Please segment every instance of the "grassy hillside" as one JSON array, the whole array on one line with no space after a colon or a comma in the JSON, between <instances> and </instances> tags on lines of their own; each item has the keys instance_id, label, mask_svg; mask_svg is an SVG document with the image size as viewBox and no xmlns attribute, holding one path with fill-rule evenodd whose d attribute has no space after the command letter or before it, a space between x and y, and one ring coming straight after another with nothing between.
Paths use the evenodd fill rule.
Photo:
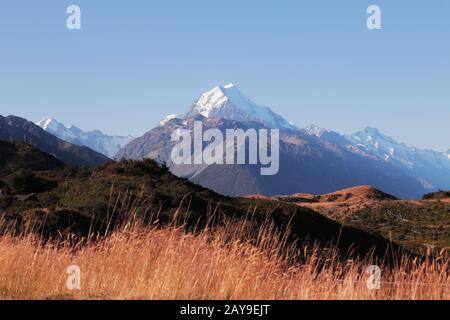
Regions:
<instances>
[{"instance_id":1,"label":"grassy hillside","mask_svg":"<svg viewBox=\"0 0 450 320\"><path fill-rule=\"evenodd\" d=\"M277 197L272 200L292 203L304 208L312 209L347 226L351 226L384 237L402 245L413 251L422 253L431 252L438 254L441 249L450 251L450 201L449 192L442 191L426 195L422 200L400 200L371 187L367 186L361 186L338 191L328 195L317 195L299 194L283 197Z\"/></svg>"},{"instance_id":2,"label":"grassy hillside","mask_svg":"<svg viewBox=\"0 0 450 320\"><path fill-rule=\"evenodd\" d=\"M345 224L360 228L369 232L378 234L394 241L402 244L413 250L420 252L426 252L430 250L436 253L443 249L450 251L450 203L442 201L387 201L365 208L344 216L340 221Z\"/></svg>"},{"instance_id":3,"label":"grassy hillside","mask_svg":"<svg viewBox=\"0 0 450 320\"><path fill-rule=\"evenodd\" d=\"M377 256L384 257L388 246L394 251L401 249L379 236L374 236L352 227L344 227L338 223L319 214L308 208L303 208L287 203L273 203L272 201L225 197L173 175L165 168L150 160L104 164L96 169L84 169L78 170L58 166L50 172L30 171L29 175L51 182L41 189L35 187L34 179L14 179L15 183L7 176L0 176L8 191L0 196L0 212L10 223L14 223L18 233L31 223L41 226L41 232L48 235L75 232L85 237L89 231L104 232L126 222L129 217L138 218L148 224L167 224L176 219L182 221L189 229L220 225L225 221L243 219L248 221L247 229L256 230L258 225L273 221L278 229L288 234L289 242L307 243L336 244L343 254L354 251L363 255L374 249ZM30 157L35 161L34 150L28 149L29 153L17 153L26 168L32 168L27 161ZM24 190L33 190L33 196L23 194Z\"/></svg>"},{"instance_id":4,"label":"grassy hillside","mask_svg":"<svg viewBox=\"0 0 450 320\"><path fill-rule=\"evenodd\" d=\"M27 144L21 143L11 143L0 140L0 177L6 176L18 170L23 170L25 169L33 171L46 171L65 168L63 163L54 157L38 150Z\"/></svg>"},{"instance_id":5,"label":"grassy hillside","mask_svg":"<svg viewBox=\"0 0 450 320\"><path fill-rule=\"evenodd\" d=\"M73 169L26 145L5 143L0 146L9 160L2 163L0 174L0 250L0 298L53 299L344 299L449 299L449 258L443 255L436 259L419 259L395 244L376 234L385 234L409 246L408 240L400 237L404 223L416 223L425 240L430 237L429 230L420 229L433 216L437 225L446 219L448 212L432 209L433 213L418 211L413 215L393 217L392 212L406 212L412 203L395 200L369 187L357 188L322 197L299 194L294 197L274 199L259 197L251 199L225 197L173 175L167 169L150 160L112 163L93 169ZM332 201L347 205L341 224L299 204L328 206ZM82 272L82 290L67 290L67 266L78 265ZM381 268L383 280L380 290L367 290L367 269L374 264ZM423 200L416 203L434 204L441 209L442 200ZM357 203L371 199L370 206L361 207ZM347 255L352 249L359 257ZM39 189L43 181L47 182L46 187ZM389 212L387 221L381 218ZM405 203L405 207L391 207ZM35 190L31 194L24 191Z\"/></svg>"},{"instance_id":6,"label":"grassy hillside","mask_svg":"<svg viewBox=\"0 0 450 320\"><path fill-rule=\"evenodd\" d=\"M79 245L73 245L65 239L61 239L43 243L30 233L20 237L0 236L0 299L199 299L241 300L246 299L309 299L313 300L368 299L396 300L403 299L450 299L449 257L436 261L427 259L410 264L404 261L392 269L377 263L382 270L382 284L379 290L369 290L367 269L374 263L368 256L366 260L341 261L335 251L315 248L301 257L296 247L284 241L284 235L276 232L268 225L260 227L254 243L243 241L242 230L246 229L245 220L237 224L226 224L214 231L203 229L196 233L186 232L178 227L171 226L143 228L139 226L125 227L114 231L109 237ZM81 290L68 290L67 285L67 266L79 265L81 272Z\"/></svg>"}]
</instances>

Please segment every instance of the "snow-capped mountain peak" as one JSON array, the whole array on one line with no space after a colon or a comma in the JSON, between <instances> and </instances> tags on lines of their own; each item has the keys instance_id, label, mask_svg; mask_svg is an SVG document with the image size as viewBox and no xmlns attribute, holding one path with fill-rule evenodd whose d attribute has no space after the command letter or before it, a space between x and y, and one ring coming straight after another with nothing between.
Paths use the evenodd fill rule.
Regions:
<instances>
[{"instance_id":1,"label":"snow-capped mountain peak","mask_svg":"<svg viewBox=\"0 0 450 320\"><path fill-rule=\"evenodd\" d=\"M60 129L65 126L63 125L54 119L50 117L45 117L40 121L36 123L39 126L43 129L47 131L50 130L56 130Z\"/></svg>"},{"instance_id":2,"label":"snow-capped mountain peak","mask_svg":"<svg viewBox=\"0 0 450 320\"><path fill-rule=\"evenodd\" d=\"M403 143L398 142L389 136L382 133L377 129L372 127L368 127L363 130L354 134L345 136L349 141L356 145L363 147L372 154L382 159L386 160L395 159L399 161L404 165L408 167L412 167L414 162L414 150Z\"/></svg>"},{"instance_id":3,"label":"snow-capped mountain peak","mask_svg":"<svg viewBox=\"0 0 450 320\"><path fill-rule=\"evenodd\" d=\"M47 117L43 118L40 122L39 120L36 124L45 130L47 129L49 125L53 122L53 119L49 117Z\"/></svg>"},{"instance_id":4,"label":"snow-capped mountain peak","mask_svg":"<svg viewBox=\"0 0 450 320\"><path fill-rule=\"evenodd\" d=\"M345 135L315 126L310 126L303 130L308 134L333 143L351 152L362 156L380 160L407 171L412 176L416 177L423 187L429 190L443 188L447 188L450 171L450 150L446 152L441 152L430 150L423 150L419 148L411 147L403 143L397 141L373 127L368 127L361 131L349 135ZM434 174L434 172L440 172L440 174Z\"/></svg>"},{"instance_id":5,"label":"snow-capped mountain peak","mask_svg":"<svg viewBox=\"0 0 450 320\"><path fill-rule=\"evenodd\" d=\"M405 143L398 142L392 138L380 132L377 129L368 127L363 131L350 135L345 136L348 140L354 144L364 148L369 153L387 161L398 164L412 171L413 175L418 175L422 174L425 176L434 170L450 170L450 156L444 153L431 150L424 150L406 145Z\"/></svg>"},{"instance_id":6,"label":"snow-capped mountain peak","mask_svg":"<svg viewBox=\"0 0 450 320\"><path fill-rule=\"evenodd\" d=\"M111 158L115 156L118 151L132 140L135 139L131 136L111 136L104 134L99 130L95 130L87 132L80 129L74 125L66 126L62 123L50 117L45 117L40 121L35 123L46 131L63 140L76 145L86 146Z\"/></svg>"},{"instance_id":7,"label":"snow-capped mountain peak","mask_svg":"<svg viewBox=\"0 0 450 320\"><path fill-rule=\"evenodd\" d=\"M240 91L234 83L230 83L222 86L217 86L210 90L204 93L195 101L190 110L185 116L186 118L192 116L201 115L207 118L214 118L234 120L243 122L250 121L260 122L272 128L287 129L297 129L294 125L287 121L267 107L258 106Z\"/></svg>"},{"instance_id":8,"label":"snow-capped mountain peak","mask_svg":"<svg viewBox=\"0 0 450 320\"><path fill-rule=\"evenodd\" d=\"M308 135L315 136L319 138L320 138L326 133L330 133L331 131L330 129L324 128L314 125L310 125L304 129Z\"/></svg>"},{"instance_id":9,"label":"snow-capped mountain peak","mask_svg":"<svg viewBox=\"0 0 450 320\"><path fill-rule=\"evenodd\" d=\"M389 136L382 133L377 129L372 127L367 127L362 131L360 131L352 135L346 136L348 139L354 143L363 144L370 149L378 150L378 152L384 152L388 151L390 155L393 153L393 149L403 149L404 151L412 149L403 143L399 143Z\"/></svg>"},{"instance_id":10,"label":"snow-capped mountain peak","mask_svg":"<svg viewBox=\"0 0 450 320\"><path fill-rule=\"evenodd\" d=\"M170 121L174 119L176 119L180 117L176 114L171 114L169 115L159 123L161 127L162 126L166 125L169 121Z\"/></svg>"}]
</instances>

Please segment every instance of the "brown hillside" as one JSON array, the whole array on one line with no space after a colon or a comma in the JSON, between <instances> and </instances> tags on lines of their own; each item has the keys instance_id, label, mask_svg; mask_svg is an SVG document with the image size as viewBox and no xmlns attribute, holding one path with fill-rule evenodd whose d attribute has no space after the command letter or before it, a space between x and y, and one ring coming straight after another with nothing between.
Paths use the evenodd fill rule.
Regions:
<instances>
[{"instance_id":1,"label":"brown hillside","mask_svg":"<svg viewBox=\"0 0 450 320\"><path fill-rule=\"evenodd\" d=\"M420 253L430 252L439 253L442 248L450 252L450 199L448 191L441 191L425 195L423 199L411 200L401 200L370 186L359 186L321 195L315 195L300 193L289 196L280 196L272 198L273 201L293 203L303 208L309 208L341 223L376 234L400 243L408 248Z\"/></svg>"},{"instance_id":2,"label":"brown hillside","mask_svg":"<svg viewBox=\"0 0 450 320\"><path fill-rule=\"evenodd\" d=\"M342 217L342 215L356 211L382 201L391 201L398 200L397 198L373 187L365 185L366 186L357 186L322 195L316 195L304 193L298 193L287 196L276 196L271 198L272 200L285 202L294 203L302 207L307 207L326 215L334 219ZM259 199L264 196L259 195L248 196L248 198Z\"/></svg>"}]
</instances>

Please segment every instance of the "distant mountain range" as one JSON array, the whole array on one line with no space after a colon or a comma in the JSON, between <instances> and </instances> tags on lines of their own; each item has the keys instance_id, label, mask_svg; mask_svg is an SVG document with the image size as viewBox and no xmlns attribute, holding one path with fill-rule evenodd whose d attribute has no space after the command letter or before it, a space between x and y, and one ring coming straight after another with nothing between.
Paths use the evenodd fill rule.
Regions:
<instances>
[{"instance_id":1,"label":"distant mountain range","mask_svg":"<svg viewBox=\"0 0 450 320\"><path fill-rule=\"evenodd\" d=\"M226 195L241 196L252 194L275 195L302 192L321 194L358 185L371 185L401 198L414 198L436 189L446 189L450 187L450 159L448 153L412 148L400 143L371 127L352 135L342 135L333 131L313 126L305 129L301 129L266 107L257 106L233 84L223 86L218 86L202 94L193 104L187 113L181 116L171 115L162 121L159 126L131 142L118 152L116 159L135 159L152 158L160 162L167 162L173 173ZM224 131L230 128L280 128L280 172L274 176L261 176L257 165L174 165L169 157L172 149L171 135L174 130L184 129L192 130L195 120L202 120L205 129L214 128Z\"/></svg>"},{"instance_id":2,"label":"distant mountain range","mask_svg":"<svg viewBox=\"0 0 450 320\"><path fill-rule=\"evenodd\" d=\"M369 185L401 198L417 198L432 191L450 189L450 151L444 152L414 148L398 142L373 127L350 135L346 135L315 126L300 129L267 107L257 106L233 84L218 86L202 94L192 105L184 115L170 115L157 126L138 138L105 135L99 131L85 132L74 126L67 127L54 119L46 118L36 124L14 116L0 117L0 140L26 142L66 163L78 166L94 166L110 161L105 155L119 159L140 159L151 158L161 163L165 162L174 174L225 195L242 196L257 194L269 196L299 193L323 194L359 185ZM172 132L182 129L193 131L194 121L202 121L204 129L218 129L225 135L226 129L273 128L280 129L280 170L275 176L260 176L260 165L174 165L170 156L174 144L171 140Z\"/></svg>"},{"instance_id":3,"label":"distant mountain range","mask_svg":"<svg viewBox=\"0 0 450 320\"><path fill-rule=\"evenodd\" d=\"M32 122L25 119L13 116L4 117L0 115L0 140L11 142L23 142L33 146L38 149L55 157L63 162L77 167L88 166L94 167L112 161L108 157L96 152L85 146L74 145L62 140L47 132Z\"/></svg>"},{"instance_id":4,"label":"distant mountain range","mask_svg":"<svg viewBox=\"0 0 450 320\"><path fill-rule=\"evenodd\" d=\"M307 132L325 141L330 141L353 152L364 156L382 160L402 170L406 170L411 175L421 182L424 188L431 190L444 189L450 187L450 159L448 153L431 150L424 150L407 146L406 144L398 142L374 128L369 127L364 130L351 135L342 135L327 129L315 127L308 127Z\"/></svg>"},{"instance_id":5,"label":"distant mountain range","mask_svg":"<svg viewBox=\"0 0 450 320\"><path fill-rule=\"evenodd\" d=\"M102 132L97 130L86 132L72 125L68 127L54 119L47 117L36 123L40 127L50 133L63 140L79 146L86 146L110 158L113 158L121 148L134 139L132 136L111 136L103 134Z\"/></svg>"}]
</instances>

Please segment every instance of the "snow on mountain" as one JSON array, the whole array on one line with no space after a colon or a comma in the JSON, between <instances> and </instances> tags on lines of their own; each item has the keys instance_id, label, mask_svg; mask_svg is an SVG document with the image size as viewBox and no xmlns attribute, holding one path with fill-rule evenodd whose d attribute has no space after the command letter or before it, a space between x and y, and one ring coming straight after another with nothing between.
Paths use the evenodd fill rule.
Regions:
<instances>
[{"instance_id":1,"label":"snow on mountain","mask_svg":"<svg viewBox=\"0 0 450 320\"><path fill-rule=\"evenodd\" d=\"M271 128L286 129L296 130L295 125L287 121L267 107L262 107L257 105L244 95L240 91L233 83L222 86L217 86L201 95L194 103L189 112L183 117L187 118L199 115L210 118L233 120L243 122L254 121L262 123Z\"/></svg>"},{"instance_id":2,"label":"snow on mountain","mask_svg":"<svg viewBox=\"0 0 450 320\"><path fill-rule=\"evenodd\" d=\"M317 126L310 126L304 129L298 129L295 125L273 112L270 108L258 106L240 91L233 83L222 86L217 86L201 95L190 108L189 112L182 116L170 115L159 124L163 127L174 119L179 119L183 120L200 115L210 119L220 119L233 120L245 123L251 121L260 122L272 128L300 130L311 136L327 141L359 155L395 164L407 169L411 172L439 170L450 170L450 151L445 153L429 150L423 150L407 146L382 133L376 128L368 127L364 130L350 135L345 135Z\"/></svg>"},{"instance_id":3,"label":"snow on mountain","mask_svg":"<svg viewBox=\"0 0 450 320\"><path fill-rule=\"evenodd\" d=\"M399 143L392 138L384 134L380 133L377 129L368 127L363 131L351 135L347 135L346 138L353 143L363 146L371 153L388 161L396 161L400 163L404 166L410 169L416 168L423 168L427 166L432 166L436 168L450 170L450 162L447 156L441 152L430 150L424 150L414 147L410 147L403 143Z\"/></svg>"},{"instance_id":4,"label":"snow on mountain","mask_svg":"<svg viewBox=\"0 0 450 320\"><path fill-rule=\"evenodd\" d=\"M377 128L368 127L364 130L354 134L345 136L349 141L356 145L364 148L369 153L387 161L391 160L395 160L399 162L410 169L414 167L416 155L419 149L408 147L406 144L397 142L392 138L382 133Z\"/></svg>"},{"instance_id":5,"label":"snow on mountain","mask_svg":"<svg viewBox=\"0 0 450 320\"><path fill-rule=\"evenodd\" d=\"M450 173L450 161L445 153L411 148L381 133L376 128L368 128L352 135L344 135L334 131L316 126L300 129L266 107L258 106L248 98L233 84L222 86L217 86L201 95L192 105L189 111L182 116L170 115L161 121L159 125L133 141L119 151L115 159L140 159L151 158L161 163L166 161L173 173L224 194L231 195L295 193L301 190L312 193L323 193L328 190L341 189L346 186L368 184L375 186L399 197L414 198L432 190L449 189ZM203 118L203 126L208 129L217 129L223 132L238 125L243 129L264 125L268 127L280 129L280 172L269 179L261 177L252 166L197 165L193 164L178 165L171 163L171 153L174 143L170 138L175 131L183 129L193 131L194 122L199 118Z\"/></svg>"},{"instance_id":6,"label":"snow on mountain","mask_svg":"<svg viewBox=\"0 0 450 320\"><path fill-rule=\"evenodd\" d=\"M36 123L36 124L46 131L67 142L82 146L86 146L94 150L111 158L115 156L120 149L135 138L131 136L111 136L103 134L102 132L97 130L86 132L72 125L68 127L54 119L47 117Z\"/></svg>"},{"instance_id":7,"label":"snow on mountain","mask_svg":"<svg viewBox=\"0 0 450 320\"><path fill-rule=\"evenodd\" d=\"M392 138L382 133L377 128L368 127L362 131L349 135L342 135L332 131L315 126L312 126L305 129L306 133L319 138L336 144L354 153L364 156L378 159L382 161L387 162L405 170L411 175L416 177L426 189L448 188L448 181L450 181L450 153L444 153L432 150L423 150L418 148L410 147L403 143L398 142Z\"/></svg>"},{"instance_id":8,"label":"snow on mountain","mask_svg":"<svg viewBox=\"0 0 450 320\"><path fill-rule=\"evenodd\" d=\"M164 119L160 122L160 126L164 126L165 125L170 121L174 119L178 119L179 118L177 114L173 114L169 115Z\"/></svg>"},{"instance_id":9,"label":"snow on mountain","mask_svg":"<svg viewBox=\"0 0 450 320\"><path fill-rule=\"evenodd\" d=\"M57 130L59 125L60 125L58 122L51 118L47 117L36 123L39 126L43 129L47 131L47 129L50 129Z\"/></svg>"},{"instance_id":10,"label":"snow on mountain","mask_svg":"<svg viewBox=\"0 0 450 320\"><path fill-rule=\"evenodd\" d=\"M50 133L51 133L59 138L68 142L72 142L68 140L72 140L77 139L77 133L69 129L71 127L66 127L61 123L52 118L47 117L36 123L36 125L40 126L41 128ZM72 125L71 128L75 128Z\"/></svg>"},{"instance_id":11,"label":"snow on mountain","mask_svg":"<svg viewBox=\"0 0 450 320\"><path fill-rule=\"evenodd\" d=\"M315 136L319 138L321 138L324 134L332 132L331 131L331 130L314 125L310 125L304 129L308 135Z\"/></svg>"}]
</instances>

